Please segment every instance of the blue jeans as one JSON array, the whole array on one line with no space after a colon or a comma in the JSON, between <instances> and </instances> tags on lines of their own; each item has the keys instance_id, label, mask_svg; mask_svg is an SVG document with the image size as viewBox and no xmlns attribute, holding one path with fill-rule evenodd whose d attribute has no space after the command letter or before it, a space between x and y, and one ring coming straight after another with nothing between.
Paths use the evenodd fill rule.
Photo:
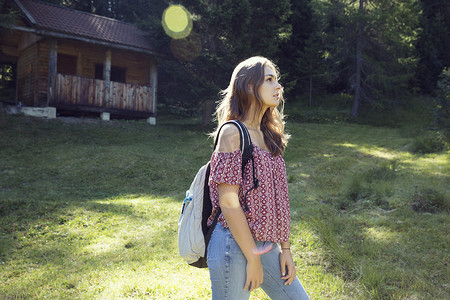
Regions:
<instances>
[{"instance_id":1,"label":"blue jeans","mask_svg":"<svg viewBox=\"0 0 450 300\"><path fill-rule=\"evenodd\" d=\"M246 269L247 261L239 246L233 237L229 229L225 228L217 223L208 246L207 253L207 259L211 282L213 300L234 300L249 299L250 295L249 291L243 289L246 281ZM264 277L261 287L270 298L274 300L294 299L297 300L310 299L297 277L290 285L284 285L282 278L279 259L280 249L274 242L272 250L260 256L263 267ZM273 243L256 241L257 247L263 247Z\"/></svg>"}]
</instances>

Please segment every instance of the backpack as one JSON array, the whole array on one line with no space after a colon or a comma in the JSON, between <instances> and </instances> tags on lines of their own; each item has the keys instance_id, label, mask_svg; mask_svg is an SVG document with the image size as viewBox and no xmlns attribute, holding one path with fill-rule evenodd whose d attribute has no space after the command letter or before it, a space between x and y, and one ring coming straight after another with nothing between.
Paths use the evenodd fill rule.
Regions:
<instances>
[{"instance_id":1,"label":"backpack","mask_svg":"<svg viewBox=\"0 0 450 300\"><path fill-rule=\"evenodd\" d=\"M210 162L201 167L190 186L189 190L186 193L186 197L183 202L178 224L178 242L179 252L189 265L201 268L207 268L206 256L206 250L213 231L221 213L220 206L211 226L207 227L207 221L212 212L212 205L209 188ZM239 121L234 120L226 122L222 125L218 132L217 137L219 136L221 130L225 124L232 124L238 127L240 135L240 145L242 156L242 174L244 177L244 170L247 163L250 159L252 160L253 182L253 187L248 190L245 194L245 210L248 211L248 207L246 201L247 194L252 190L258 187L258 181L255 176L255 170L254 161L252 153L253 148L250 136L246 127ZM217 148L218 138L215 139L214 151Z\"/></svg>"}]
</instances>

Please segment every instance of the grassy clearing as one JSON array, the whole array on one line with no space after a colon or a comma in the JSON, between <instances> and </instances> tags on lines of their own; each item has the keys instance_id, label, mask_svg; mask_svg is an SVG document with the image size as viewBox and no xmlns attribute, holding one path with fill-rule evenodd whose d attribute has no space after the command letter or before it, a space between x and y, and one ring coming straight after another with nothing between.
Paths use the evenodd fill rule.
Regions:
<instances>
[{"instance_id":1,"label":"grassy clearing","mask_svg":"<svg viewBox=\"0 0 450 300\"><path fill-rule=\"evenodd\" d=\"M144 122L113 121L109 123L49 121L15 116L0 115L0 298L105 299L210 299L208 272L186 266L177 253L176 231L180 205L185 191L200 165L208 160L211 152L211 142L194 121L179 121L160 118L158 126L150 126ZM446 299L450 298L449 249L449 152L422 154L407 151L415 137L407 129L374 127L351 124L308 124L292 123L287 126L293 137L285 154L292 207L292 248L302 282L313 299ZM252 299L268 299L259 289L252 295Z\"/></svg>"}]
</instances>

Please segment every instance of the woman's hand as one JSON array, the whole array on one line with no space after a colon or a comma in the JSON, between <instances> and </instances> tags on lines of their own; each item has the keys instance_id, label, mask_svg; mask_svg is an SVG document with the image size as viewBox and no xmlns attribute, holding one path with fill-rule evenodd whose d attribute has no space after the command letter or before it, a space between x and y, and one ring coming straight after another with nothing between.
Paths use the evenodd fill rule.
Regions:
<instances>
[{"instance_id":1,"label":"woman's hand","mask_svg":"<svg viewBox=\"0 0 450 300\"><path fill-rule=\"evenodd\" d=\"M294 264L290 250L286 249L282 249L281 253L280 254L280 262L281 272L282 276L281 279L286 280L284 284L285 285L289 285L294 281L296 277L296 273L295 264Z\"/></svg>"},{"instance_id":2,"label":"woman's hand","mask_svg":"<svg viewBox=\"0 0 450 300\"><path fill-rule=\"evenodd\" d=\"M254 259L251 260L247 260L246 273L246 282L244 288L244 290L248 289L250 292L260 287L260 286L263 282L263 269L261 261L259 256L257 254Z\"/></svg>"}]
</instances>

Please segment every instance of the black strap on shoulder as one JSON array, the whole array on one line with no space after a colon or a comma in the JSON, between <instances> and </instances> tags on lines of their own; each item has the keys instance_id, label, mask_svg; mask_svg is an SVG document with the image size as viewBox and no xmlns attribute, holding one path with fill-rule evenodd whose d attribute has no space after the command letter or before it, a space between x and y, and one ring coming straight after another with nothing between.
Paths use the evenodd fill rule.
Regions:
<instances>
[{"instance_id":1,"label":"black strap on shoulder","mask_svg":"<svg viewBox=\"0 0 450 300\"><path fill-rule=\"evenodd\" d=\"M243 155L246 154L245 157L246 159L245 164L249 159L252 155L251 140L249 133L247 129L243 123L237 120L231 120L226 122L219 128L216 138L214 147L214 151L216 149L218 142L220 133L223 127L227 124L232 124L234 125L238 128L240 136L240 148ZM244 165L244 161L243 159L243 163Z\"/></svg>"}]
</instances>

